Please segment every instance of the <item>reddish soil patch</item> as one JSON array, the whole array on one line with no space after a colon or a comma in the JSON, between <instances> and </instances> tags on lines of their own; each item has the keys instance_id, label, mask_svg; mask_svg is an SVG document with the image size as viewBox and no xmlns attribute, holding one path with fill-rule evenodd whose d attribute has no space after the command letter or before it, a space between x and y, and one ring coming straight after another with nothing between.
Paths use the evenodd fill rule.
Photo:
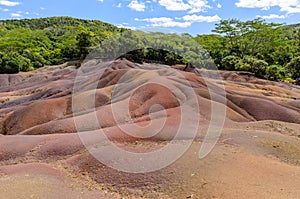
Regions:
<instances>
[{"instance_id":1,"label":"reddish soil patch","mask_svg":"<svg viewBox=\"0 0 300 199\"><path fill-rule=\"evenodd\" d=\"M32 72L13 75L0 75L0 166L1 198L271 198L299 198L300 176L300 90L298 86L286 83L275 82L259 79L247 74L224 71L210 71L196 70L189 72L182 71L178 65L173 67L156 64L137 64L122 59L111 62L103 63L90 62L88 67L84 67L79 70L72 66L65 65L46 67ZM178 144L195 139L188 151L174 163L160 170L148 173L132 174L112 169L95 159L87 150L106 147L105 142L109 140L122 149L134 153L152 152L163 148L175 138ZM200 160L198 156L200 147L214 139L212 135L204 140L212 120L224 121L221 136L212 152L204 159ZM81 91L73 94L74 85ZM196 124L195 136L192 129ZM222 95L224 85L226 96ZM212 106L217 110L212 113ZM226 112L224 119L222 109ZM156 161L148 163L155 165ZM177 135L180 128L182 133Z\"/></svg>"}]
</instances>

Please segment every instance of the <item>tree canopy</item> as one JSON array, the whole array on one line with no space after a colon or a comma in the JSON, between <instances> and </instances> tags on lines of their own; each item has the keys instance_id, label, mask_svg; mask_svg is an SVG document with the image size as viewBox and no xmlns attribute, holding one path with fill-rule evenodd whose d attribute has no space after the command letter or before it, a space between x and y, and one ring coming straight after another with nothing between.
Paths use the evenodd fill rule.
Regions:
<instances>
[{"instance_id":1,"label":"tree canopy","mask_svg":"<svg viewBox=\"0 0 300 199\"><path fill-rule=\"evenodd\" d=\"M67 17L52 17L50 18L29 19L15 20L0 20L0 73L15 73L21 71L27 71L47 65L52 65L64 63L65 61L78 60L83 57L89 52L89 47L97 45L108 37L123 31L126 29L116 27L110 24L95 20L84 20Z\"/></svg>"},{"instance_id":2,"label":"tree canopy","mask_svg":"<svg viewBox=\"0 0 300 199\"><path fill-rule=\"evenodd\" d=\"M282 24L268 23L263 20L258 18L253 20L243 21L236 19L223 20L217 23L213 32L217 34L203 35L198 35L195 39L208 50L220 70L242 70L254 73L256 76L268 78L273 80L294 78L299 77L297 65L300 49L300 31L298 25L288 26Z\"/></svg>"},{"instance_id":3,"label":"tree canopy","mask_svg":"<svg viewBox=\"0 0 300 199\"><path fill-rule=\"evenodd\" d=\"M49 18L12 20L0 20L0 73L16 73L22 71L28 71L48 65L54 65L73 60L83 60L87 56L91 58L100 56L101 60L116 58L127 53L135 60L171 64L184 63L188 62L198 67L213 69L215 65L222 70L248 71L259 77L275 80L290 80L299 78L300 36L300 25L286 25L267 22L261 19L243 21L235 19L222 20L216 24L212 34L192 36L186 33L181 35L156 32L148 33L121 28L96 20L84 20L67 17L53 17Z\"/></svg>"}]
</instances>

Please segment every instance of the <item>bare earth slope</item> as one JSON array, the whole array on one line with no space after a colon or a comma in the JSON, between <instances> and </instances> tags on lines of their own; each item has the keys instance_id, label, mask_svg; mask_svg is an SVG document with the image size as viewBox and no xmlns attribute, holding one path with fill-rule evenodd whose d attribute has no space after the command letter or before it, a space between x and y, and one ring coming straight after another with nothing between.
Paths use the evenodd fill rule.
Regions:
<instances>
[{"instance_id":1,"label":"bare earth slope","mask_svg":"<svg viewBox=\"0 0 300 199\"><path fill-rule=\"evenodd\" d=\"M175 67L153 64L137 64L124 60L103 63L105 69L99 77L99 65L91 61L90 66L83 69L83 75L78 78L78 70L73 66L65 65L46 67L32 72L13 75L0 75L0 198L115 198L300 198L300 88L291 84L266 81L245 74L222 71L218 73L214 71L193 70L186 72L179 66ZM104 137L93 137L99 127L91 121L90 117L95 117L107 137L120 148L129 151L143 153L163 148L175 138L179 143L194 139L188 151L176 161L167 167L153 172L136 174L122 172L109 167L97 160L86 149L104 142ZM205 142L210 142L205 137L212 118L222 117L218 110L223 108L226 112L222 133L212 152L202 160L198 156L200 148ZM180 103L183 98L187 101L195 99L197 107L192 103L188 106L184 106ZM194 137L188 129L196 123L199 126ZM184 133L176 137L176 132L183 124L185 128ZM86 135L85 146L79 135L78 130ZM226 91L226 102L221 94L223 85ZM213 104L217 106L217 112L212 112ZM83 92L74 94L74 88ZM83 122L79 130L77 121ZM138 127L143 127L142 131L133 130ZM188 110L190 114L184 115L184 110ZM90 99L96 99L89 103L84 103ZM183 123L182 116L187 118ZM159 129L162 120L164 125ZM158 162L148 162L154 165Z\"/></svg>"}]
</instances>

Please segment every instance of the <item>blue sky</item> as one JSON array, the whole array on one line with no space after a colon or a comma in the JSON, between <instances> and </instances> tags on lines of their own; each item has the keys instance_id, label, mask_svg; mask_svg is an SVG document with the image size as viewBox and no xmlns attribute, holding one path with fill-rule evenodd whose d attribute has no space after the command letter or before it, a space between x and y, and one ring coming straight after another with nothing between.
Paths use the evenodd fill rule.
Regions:
<instances>
[{"instance_id":1,"label":"blue sky","mask_svg":"<svg viewBox=\"0 0 300 199\"><path fill-rule=\"evenodd\" d=\"M300 23L300 0L126 0L124 1L116 0L25 0L0 0L0 19L23 18L31 18L55 16L69 16L86 19L98 19L118 26L127 27L134 29L141 29L146 28L162 30L164 29L180 33L187 32L193 35L204 33L210 33L216 23L221 19L236 18L243 20L253 19L257 17L263 18L270 22L285 23L289 24L296 23Z\"/></svg>"}]
</instances>

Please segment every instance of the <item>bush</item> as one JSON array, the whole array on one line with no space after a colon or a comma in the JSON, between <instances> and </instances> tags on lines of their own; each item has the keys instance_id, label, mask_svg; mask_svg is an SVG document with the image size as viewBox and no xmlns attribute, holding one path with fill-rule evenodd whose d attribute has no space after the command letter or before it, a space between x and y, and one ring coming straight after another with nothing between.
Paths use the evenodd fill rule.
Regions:
<instances>
[{"instance_id":1,"label":"bush","mask_svg":"<svg viewBox=\"0 0 300 199\"><path fill-rule=\"evenodd\" d=\"M294 58L291 60L292 61L288 63L286 67L287 72L291 78L295 79L300 77L300 56Z\"/></svg>"},{"instance_id":2,"label":"bush","mask_svg":"<svg viewBox=\"0 0 300 199\"><path fill-rule=\"evenodd\" d=\"M236 64L235 65L235 70L240 71L246 71L250 72L251 71L251 67L249 63L248 63L243 59L242 59Z\"/></svg>"},{"instance_id":3,"label":"bush","mask_svg":"<svg viewBox=\"0 0 300 199\"><path fill-rule=\"evenodd\" d=\"M227 56L222 59L222 68L224 68L224 70L234 70L236 69L235 66L240 60L240 58L239 57L230 55L231 56Z\"/></svg>"},{"instance_id":4,"label":"bush","mask_svg":"<svg viewBox=\"0 0 300 199\"><path fill-rule=\"evenodd\" d=\"M25 71L24 72L28 71L33 70L33 66L30 60L29 59L22 56L19 53L15 52L11 52L7 54L1 54L0 69L0 73L17 73L21 71Z\"/></svg>"},{"instance_id":5,"label":"bush","mask_svg":"<svg viewBox=\"0 0 300 199\"><path fill-rule=\"evenodd\" d=\"M18 55L15 60L16 64L19 66L19 70L23 72L27 72L33 70L34 70L33 64L32 64L31 60L27 58L20 55Z\"/></svg>"},{"instance_id":6,"label":"bush","mask_svg":"<svg viewBox=\"0 0 300 199\"><path fill-rule=\"evenodd\" d=\"M284 79L285 82L294 83L297 81L293 79L292 79L288 77Z\"/></svg>"},{"instance_id":7,"label":"bush","mask_svg":"<svg viewBox=\"0 0 300 199\"><path fill-rule=\"evenodd\" d=\"M266 70L268 66L268 63L266 61L262 60L254 60L252 68L252 72L257 76L262 77L266 74Z\"/></svg>"},{"instance_id":8,"label":"bush","mask_svg":"<svg viewBox=\"0 0 300 199\"><path fill-rule=\"evenodd\" d=\"M31 51L32 50L27 49L25 50L24 50L22 55L27 58L32 62L34 68L38 68L43 67L46 61L43 57L43 56L40 55L40 53Z\"/></svg>"},{"instance_id":9,"label":"bush","mask_svg":"<svg viewBox=\"0 0 300 199\"><path fill-rule=\"evenodd\" d=\"M260 77L264 77L265 73L266 75L266 71L268 64L268 63L263 60L260 60L254 57L248 56L240 60L239 61L239 62L235 64L235 70L251 72L252 73L256 76Z\"/></svg>"},{"instance_id":10,"label":"bush","mask_svg":"<svg viewBox=\"0 0 300 199\"><path fill-rule=\"evenodd\" d=\"M270 80L279 80L284 79L285 75L285 73L284 68L280 65L271 65L273 66L268 66L266 70L266 77Z\"/></svg>"}]
</instances>

